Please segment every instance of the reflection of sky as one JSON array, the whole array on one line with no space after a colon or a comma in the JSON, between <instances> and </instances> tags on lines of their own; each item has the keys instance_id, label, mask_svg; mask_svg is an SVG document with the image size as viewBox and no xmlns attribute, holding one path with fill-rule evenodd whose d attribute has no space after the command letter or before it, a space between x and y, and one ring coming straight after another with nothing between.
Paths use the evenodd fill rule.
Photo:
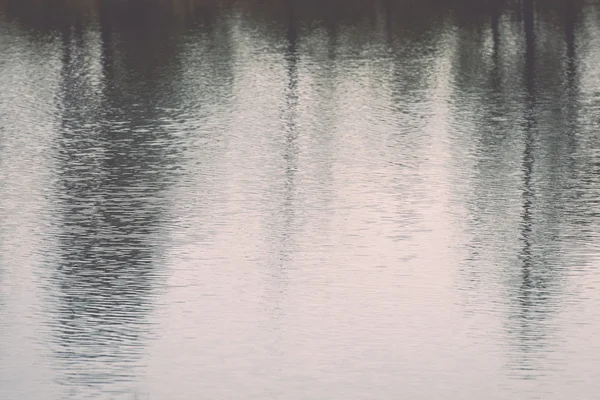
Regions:
<instances>
[{"instance_id":1,"label":"reflection of sky","mask_svg":"<svg viewBox=\"0 0 600 400\"><path fill-rule=\"evenodd\" d=\"M435 314L437 297L424 308L425 316L414 316L409 298L423 299L444 288L426 278L435 273L446 277L451 271L434 269L446 257L434 254L441 241L449 240L450 233L438 228L440 236L430 236L443 211L435 203L421 216L418 196L427 196L427 187L418 185L421 179L438 179L444 161L437 158L419 165L425 152L435 152L445 115L440 109L449 90L445 79L449 65L430 56L410 68L433 67L439 77L414 88L425 91L434 84L433 100L424 99L421 110L411 103L410 93L394 93L395 105L387 88L401 73L383 74L365 58L351 59L342 45L336 62L317 63L320 53L307 54L304 41L298 43L296 131L293 199L286 199L289 188L289 142L280 126L290 123L280 111L289 101L279 95L289 90L289 70L284 55L265 50L285 46L245 29L233 19L233 107L225 152L208 166L203 155L192 157L199 169L190 178L213 172L221 174L220 186L180 195L181 221L185 221L186 233L181 235L183 242L172 253L174 269L170 284L178 289L169 293L160 317L163 328L180 333L181 341L160 340L153 349L155 360L168 359L167 363L152 363L152 375L174 380L174 374L163 367L176 364L181 366L179 395L191 390L203 390L223 396L234 396L232 389L248 378L242 375L250 365L256 365L259 376L302 382L301 375L317 369L327 380L336 377L335 366L350 374L360 374L360 366L352 367L352 352L345 355L348 359L332 360L322 347L348 326L359 328L344 340L370 343L361 349L390 367L403 365L380 347L393 332L396 318L416 319L405 334L416 335L421 323ZM368 312L385 325L375 343L368 339L369 330L361 325ZM214 365L200 383L192 379L196 365ZM437 338L431 348L419 352L432 363L443 339ZM427 256L418 256L419 248L412 240L433 239ZM410 126L421 126L430 137L415 138ZM310 42L327 42L327 37L306 31ZM155 391L166 395L170 388L166 383L154 382ZM313 326L327 327L321 338L306 330ZM272 302L279 302L276 320L271 320ZM250 396L258 396L263 387L249 387ZM328 140L327 154L318 145ZM395 117L398 109L406 110L402 118ZM379 288L382 279L391 285ZM428 116L426 125L417 121ZM218 332L229 332L225 340Z\"/></svg>"},{"instance_id":2,"label":"reflection of sky","mask_svg":"<svg viewBox=\"0 0 600 400\"><path fill-rule=\"evenodd\" d=\"M53 393L51 386L52 372L46 368L48 364L46 347L35 339L44 330L42 314L44 295L41 287L46 276L42 268L46 241L44 233L49 220L48 209L45 199L51 165L46 149L52 145L53 136L52 131L54 112L53 95L58 83L60 60L56 44L51 42L44 44L28 42L27 38L12 34L13 25L5 25L0 40L0 51L3 55L0 64L0 178L0 275L0 380L0 397L40 399ZM29 385L31 379L36 379L42 385Z\"/></svg>"}]
</instances>

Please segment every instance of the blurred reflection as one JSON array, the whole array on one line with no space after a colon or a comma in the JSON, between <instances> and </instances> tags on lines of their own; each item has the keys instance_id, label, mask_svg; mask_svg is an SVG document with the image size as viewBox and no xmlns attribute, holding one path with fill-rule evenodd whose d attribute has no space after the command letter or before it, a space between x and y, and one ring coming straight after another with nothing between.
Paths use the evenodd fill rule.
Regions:
<instances>
[{"instance_id":1,"label":"blurred reflection","mask_svg":"<svg viewBox=\"0 0 600 400\"><path fill-rule=\"evenodd\" d=\"M284 154L285 164L285 180L284 203L283 207L285 218L283 238L288 241L294 217L294 201L296 189L296 176L298 165L298 134L297 119L299 95L298 94L299 79L298 62L298 32L295 9L296 5L296 0L289 0L289 15L288 24L286 32L287 44L287 48L284 55L287 63L287 69L286 73L287 77L286 100L287 105L286 116L284 120L286 133Z\"/></svg>"},{"instance_id":2,"label":"blurred reflection","mask_svg":"<svg viewBox=\"0 0 600 400\"><path fill-rule=\"evenodd\" d=\"M535 198L532 177L534 170L535 159L534 152L534 133L536 122L535 112L536 100L534 9L533 0L523 0L523 21L525 37L525 63L524 70L525 94L524 127L524 151L522 167L523 173L523 202L521 218L520 238L522 242L522 249L519 256L522 264L521 283L518 293L515 293L519 305L518 316L520 328L518 334L522 344L521 351L528 353L539 345L539 339L544 337L544 326L538 321L544 316L540 308L548 295L544 289L545 283L537 281L536 277L540 274L535 270L547 268L536 259L532 249L534 222L532 216ZM531 369L523 365L519 365L520 368Z\"/></svg>"},{"instance_id":3,"label":"blurred reflection","mask_svg":"<svg viewBox=\"0 0 600 400\"><path fill-rule=\"evenodd\" d=\"M538 32L547 26L546 16L538 13L534 0L523 0L519 20L508 14L503 15L495 4L491 9L490 52L488 61L484 48L488 39L481 33L465 33L457 59L455 88L457 92L453 115L454 124L468 134L457 136L457 157L464 157L465 151L471 156L475 167L473 175L461 169L467 179L457 183L457 201L461 200L464 189L470 221L467 230L472 239L468 271L470 284L485 296L498 297L507 304L508 317L505 324L509 339L509 367L522 379L535 379L548 372L541 361L552 353L556 344L556 324L565 278L572 263L581 261L563 238L573 236L574 243L591 240L583 231L578 234L568 213L583 206L569 194L568 188L580 185L574 181L574 152L577 148L572 132L580 130L574 113L577 108L577 79L574 28L577 3L569 3L564 36L557 30L546 35L558 34L563 41L567 62L561 64L561 49L554 38L541 41ZM515 50L521 53L523 62L511 63L509 57ZM494 293L493 286L505 281L507 293ZM517 24L521 26L522 40L512 34ZM522 77L522 86L513 82L518 75ZM569 100L565 102L562 88L566 88ZM479 303L475 308L487 306Z\"/></svg>"},{"instance_id":4,"label":"blurred reflection","mask_svg":"<svg viewBox=\"0 0 600 400\"><path fill-rule=\"evenodd\" d=\"M283 158L281 165L283 169L283 178L282 187L276 189L277 193L281 193L277 208L273 210L275 215L271 215L267 233L272 239L272 248L271 261L268 266L268 283L266 289L266 305L270 311L274 347L271 354L277 357L277 369L285 350L282 346L282 320L286 315L284 303L288 290L289 269L293 262L296 245L295 241L298 229L301 207L297 198L297 176L299 164L299 128L297 124L298 117L299 87L298 33L296 9L296 0L287 0L288 16L285 28L285 45L282 54L284 60L283 101L281 121L283 125L283 131L284 137L278 150Z\"/></svg>"},{"instance_id":5,"label":"blurred reflection","mask_svg":"<svg viewBox=\"0 0 600 400\"><path fill-rule=\"evenodd\" d=\"M50 170L39 181L37 213L52 208L55 225L26 220L47 238L51 277L42 279L49 295L40 312L33 303L20 306L32 320L46 321L50 333L34 339L54 350L52 363L60 388L73 398L143 395L143 391L176 391L182 399L200 393L211 398L263 398L280 394L289 399L391 397L403 392L415 398L466 397L480 393L508 397L560 398L561 381L578 382L577 366L590 362L583 344L565 344L578 325L596 326L586 309L572 317L573 304L591 301L577 272L595 278L600 232L597 114L600 78L593 68L600 54L596 3L580 1L490 0L155 0L0 0L0 43L13 54L27 55L29 64L61 60L29 83L41 89L0 97L0 116L25 115L23 126L37 127L39 121L17 111L39 107L47 119L48 143L33 152L31 169ZM44 275L18 257L12 242L2 256L2 280L11 279L11 268L31 268L25 276ZM23 129L0 124L0 158L18 159L19 145L4 146L7 137ZM14 91L12 75L0 77L0 92ZM2 304L1 318L14 306L15 295ZM13 56L11 74L27 63ZM11 170L11 180L29 173L20 167ZM0 352L2 364L14 354ZM151 375L140 388L146 366ZM14 234L4 227L0 239Z\"/></svg>"},{"instance_id":6,"label":"blurred reflection","mask_svg":"<svg viewBox=\"0 0 600 400\"><path fill-rule=\"evenodd\" d=\"M146 318L151 309L161 271L156 265L160 255L160 242L164 241L165 192L177 163L178 151L165 123L171 119L163 110L175 108L159 69L173 70L168 53L157 53L154 46L144 48L143 40L139 41L114 27L103 25L101 33L96 26L64 26L62 81L60 92L61 136L56 157L58 179L56 188L57 212L60 217L56 233L58 240L57 269L52 282L58 289L54 325L58 348L57 355L62 367L60 382L72 389L72 395L80 399L84 392L100 393L108 391L131 393L145 340L150 333ZM143 80L131 79L131 74L147 77ZM111 40L118 35L119 43Z\"/></svg>"},{"instance_id":7,"label":"blurred reflection","mask_svg":"<svg viewBox=\"0 0 600 400\"><path fill-rule=\"evenodd\" d=\"M298 60L298 36L295 9L295 0L289 0L288 4L289 10L288 24L286 30L287 47L285 51L287 87L285 89L285 95L286 99L283 122L285 126L285 138L283 152L285 175L282 210L283 226L281 227L282 253L279 258L280 268L284 270L289 259L290 246L293 235L294 224L296 217L296 176L298 168L298 156L299 152L297 118L299 97L298 92L299 81Z\"/></svg>"}]
</instances>

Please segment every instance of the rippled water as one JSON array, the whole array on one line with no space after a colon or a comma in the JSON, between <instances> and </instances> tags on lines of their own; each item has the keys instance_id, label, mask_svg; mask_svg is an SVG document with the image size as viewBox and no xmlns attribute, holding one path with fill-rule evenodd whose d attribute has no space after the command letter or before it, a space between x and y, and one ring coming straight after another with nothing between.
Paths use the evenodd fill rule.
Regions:
<instances>
[{"instance_id":1,"label":"rippled water","mask_svg":"<svg viewBox=\"0 0 600 400\"><path fill-rule=\"evenodd\" d=\"M600 390L600 189L600 4L593 1L437 1L361 0L283 1L44 1L0 0L0 399L542 399L592 399Z\"/></svg>"}]
</instances>

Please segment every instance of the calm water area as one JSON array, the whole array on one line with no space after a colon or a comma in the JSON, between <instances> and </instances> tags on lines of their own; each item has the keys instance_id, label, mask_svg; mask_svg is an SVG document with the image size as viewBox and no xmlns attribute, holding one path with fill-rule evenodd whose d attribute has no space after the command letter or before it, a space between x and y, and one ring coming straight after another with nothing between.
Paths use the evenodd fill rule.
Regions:
<instances>
[{"instance_id":1,"label":"calm water area","mask_svg":"<svg viewBox=\"0 0 600 400\"><path fill-rule=\"evenodd\" d=\"M523 0L0 0L0 400L57 400L66 399L347 400L594 399L600 392L600 1Z\"/></svg>"}]
</instances>

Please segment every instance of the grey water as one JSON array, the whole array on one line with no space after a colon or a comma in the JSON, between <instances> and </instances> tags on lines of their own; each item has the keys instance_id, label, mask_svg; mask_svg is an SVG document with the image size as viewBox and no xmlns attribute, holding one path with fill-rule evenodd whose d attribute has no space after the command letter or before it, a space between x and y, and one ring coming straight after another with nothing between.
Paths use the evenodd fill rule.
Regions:
<instances>
[{"instance_id":1,"label":"grey water","mask_svg":"<svg viewBox=\"0 0 600 400\"><path fill-rule=\"evenodd\" d=\"M0 0L0 399L214 399L355 400L376 399L592 399L600 393L600 124L600 3L595 1L341 0L172 0L138 1Z\"/></svg>"}]
</instances>

